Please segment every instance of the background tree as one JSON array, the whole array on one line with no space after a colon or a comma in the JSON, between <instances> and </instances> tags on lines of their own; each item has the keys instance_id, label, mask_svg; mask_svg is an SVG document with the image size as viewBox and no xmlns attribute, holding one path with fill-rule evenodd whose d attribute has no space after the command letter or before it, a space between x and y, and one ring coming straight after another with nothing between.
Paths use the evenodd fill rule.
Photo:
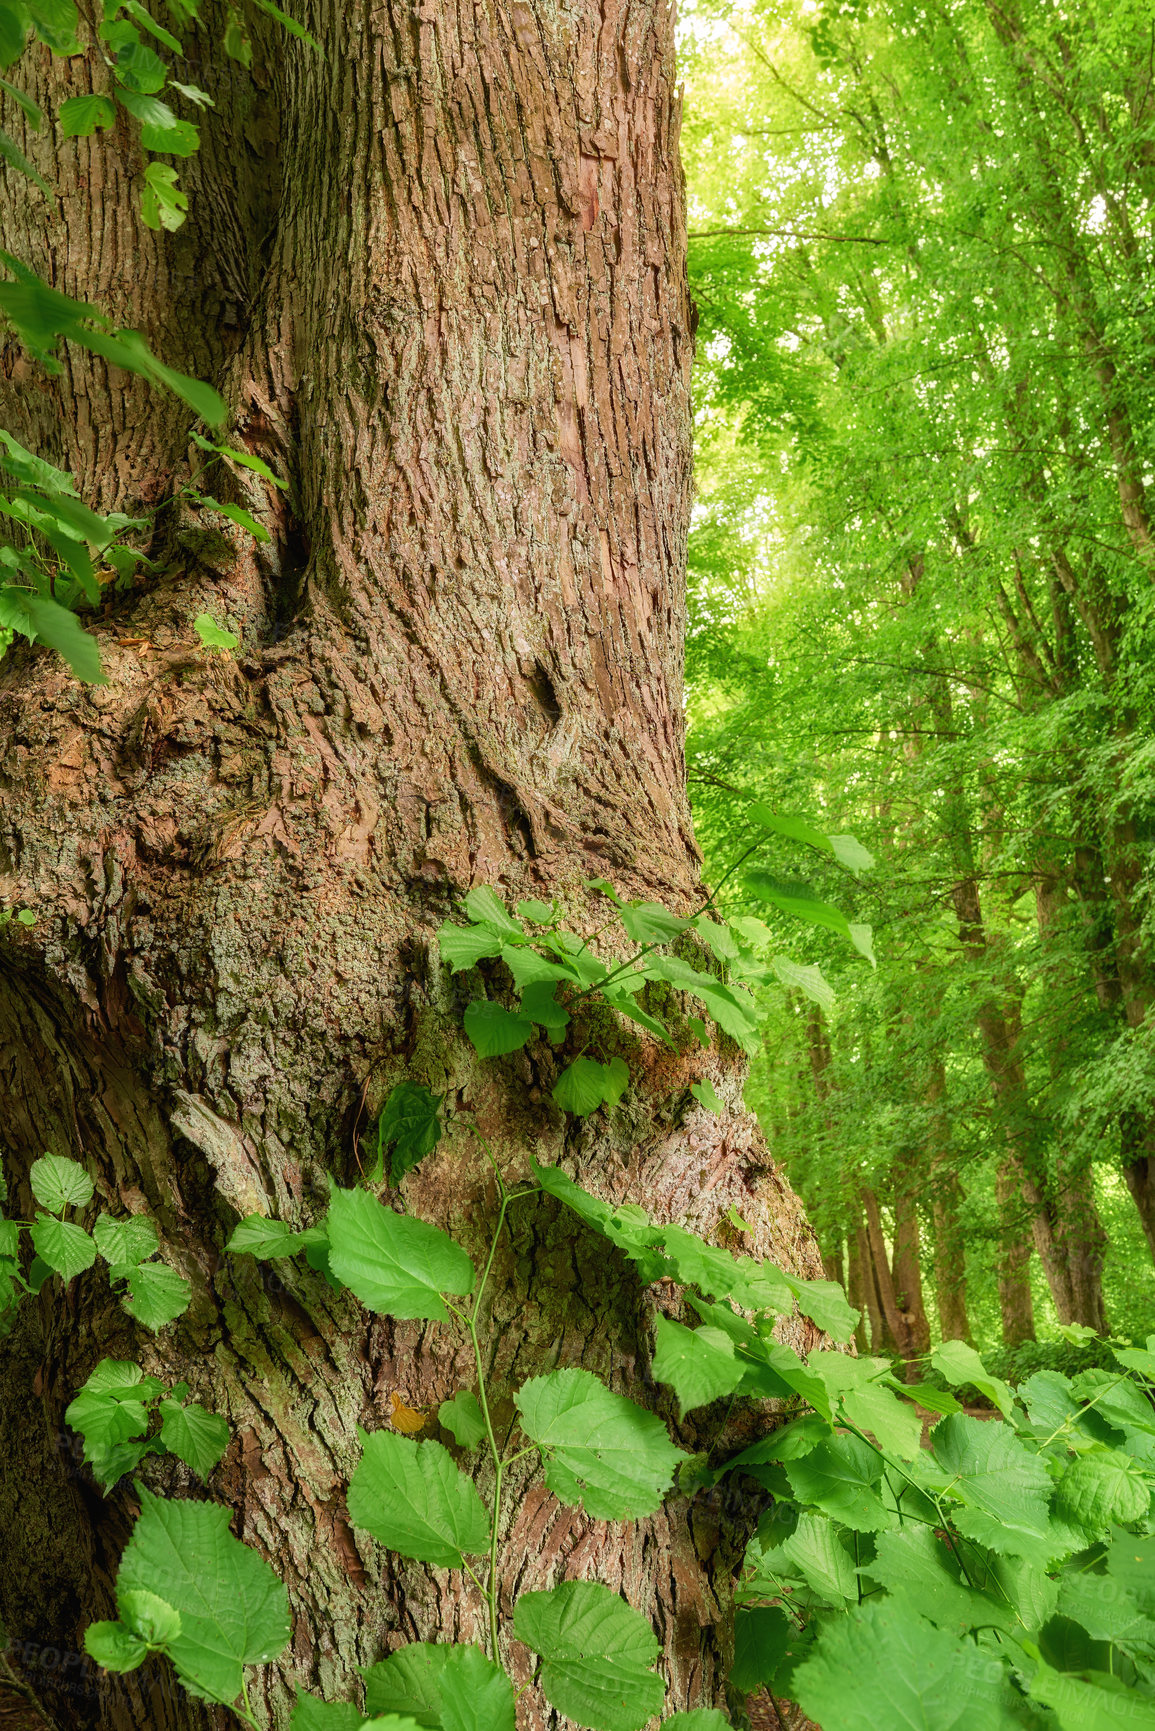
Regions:
<instances>
[{"instance_id":1,"label":"background tree","mask_svg":"<svg viewBox=\"0 0 1155 1731\"><path fill-rule=\"evenodd\" d=\"M869 982L816 933L807 959L832 970L823 1094L807 1101L800 1065L768 1036L758 1107L812 1206L825 1246L857 1230L859 1198L873 1192L891 1255L903 1186L914 1183L927 1245L945 1172L959 1181L955 1218L968 1245L969 1320L1016 1343L1046 1320L1141 1327L1152 1317L1147 1149L1155 1097L1150 1018L1150 610L1152 119L1149 12L1141 6L1084 6L1074 14L1022 3L787 7L695 5L689 19L692 278L704 336L697 414L704 490L692 550L690 783L707 857L730 857L751 792L828 828L854 828L885 863L856 905L878 935L879 977ZM816 863L813 886L850 908L830 861ZM779 1017L800 1052L806 1019L796 1006Z\"/></svg>"},{"instance_id":2,"label":"background tree","mask_svg":"<svg viewBox=\"0 0 1155 1731\"><path fill-rule=\"evenodd\" d=\"M325 1205L328 1179L356 1173L358 1136L403 1073L467 1110L507 1174L562 1152L603 1193L712 1228L739 1199L760 1251L817 1274L810 1230L740 1103L742 1062L726 1044L662 1056L638 1036L641 1078L622 1106L566 1138L548 1092L559 1059L544 1045L481 1072L459 1032L464 986L443 975L430 934L472 884L561 899L585 923L590 875L685 909L697 897L699 869L684 787L681 693L691 338L671 21L665 5L357 8L315 0L305 20L321 51L266 16L185 5L169 96L215 103L178 184L155 160L174 149L123 111L152 62L140 7L58 55L35 41L14 72L51 121L75 97L106 96L111 126L70 142L11 106L10 130L50 190L7 176L5 244L54 289L100 306L181 372L216 381L229 406L231 444L289 484L283 492L245 464L227 464L219 507L189 498L191 411L73 341L50 377L14 339L5 345L0 411L23 446L75 474L83 499L153 521L145 574L102 594L91 621L108 682L82 685L54 655L16 645L0 668L1 871L10 906L35 911L35 925L9 924L0 961L1 1134L16 1206L26 1211L28 1163L46 1149L80 1156L117 1212L151 1212L194 1298L172 1334L142 1335L91 1276L25 1309L3 1355L0 1612L14 1640L78 1650L85 1622L108 1613L112 1573L132 1520L128 1491L102 1502L55 1445L69 1399L102 1354L185 1377L234 1432L219 1480L242 1536L274 1557L293 1604L293 1676L347 1698L360 1666L401 1638L476 1634L483 1609L426 1569L360 1554L343 1503L359 1423L379 1428L400 1403L425 1414L459 1385L468 1347L420 1325L372 1320L308 1269L275 1282L221 1250L238 1216L255 1210L303 1226ZM507 1552L519 1587L594 1571L652 1618L666 1648L672 1705L718 1698L723 1637L711 1574L730 1567L724 1529L681 1499L639 1529L595 1528L537 1491L512 1500ZM603 1368L635 1390L645 1384L649 1334L638 1288L544 1204L520 1216L496 1268L494 1385L563 1359ZM496 1198L479 1137L462 1129L403 1188L406 1206L479 1245ZM58 1724L189 1725L213 1716L191 1702L135 1688L85 1699L35 1673ZM207 650L191 623L205 614L241 639L235 657ZM721 1119L687 1102L686 1085L707 1072L729 1105ZM283 1715L289 1680L272 1670L255 1710ZM161 1489L182 1481L172 1461L149 1467ZM523 1302L532 1271L549 1302Z\"/></svg>"}]
</instances>

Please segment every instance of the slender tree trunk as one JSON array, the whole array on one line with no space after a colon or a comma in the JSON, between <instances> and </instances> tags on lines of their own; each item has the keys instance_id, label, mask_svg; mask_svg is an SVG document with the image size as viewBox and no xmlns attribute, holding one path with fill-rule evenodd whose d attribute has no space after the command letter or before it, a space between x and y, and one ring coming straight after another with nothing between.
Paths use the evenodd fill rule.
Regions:
<instances>
[{"instance_id":1,"label":"slender tree trunk","mask_svg":"<svg viewBox=\"0 0 1155 1731\"><path fill-rule=\"evenodd\" d=\"M927 1090L927 1102L931 1114L930 1205L934 1231L934 1281L942 1338L971 1341L971 1332L967 1308L966 1254L960 1216L964 1196L958 1176L951 1162L949 1128L946 1116L946 1072L942 1058L936 1058L931 1067L931 1078Z\"/></svg>"},{"instance_id":2,"label":"slender tree trunk","mask_svg":"<svg viewBox=\"0 0 1155 1731\"><path fill-rule=\"evenodd\" d=\"M485 986L444 976L431 934L471 884L559 899L583 925L591 874L686 908L699 874L682 779L682 577L688 504L690 327L671 14L659 0L497 9L386 1L370 11L314 0L309 17L325 58L295 43L270 49L267 113L281 115L280 151L226 99L219 160L242 166L200 185L188 226L173 243L139 229L132 155L119 133L61 147L76 193L24 222L28 260L52 276L103 231L124 316L164 350L178 326L201 371L214 359L236 415L230 435L291 480L288 504L249 475L235 492L269 527L267 548L187 510L155 548L164 575L120 604L100 633L110 684L85 690L40 651L0 665L0 878L37 925L11 928L0 959L1 1136L17 1211L28 1213L28 1163L46 1148L83 1158L105 1207L151 1213L195 1296L187 1317L156 1339L132 1326L96 1271L25 1305L0 1367L0 1612L19 1653L79 1651L84 1624L112 1612L111 1581L134 1514L128 1489L103 1499L57 1444L67 1403L102 1354L135 1359L227 1415L234 1440L210 1488L287 1582L295 1625L290 1659L257 1677L255 1712L283 1725L293 1682L356 1699L358 1670L404 1640L483 1636L474 1589L361 1544L344 1510L359 1425L385 1424L394 1394L426 1414L473 1375L453 1329L370 1317L307 1269L221 1255L236 1216L254 1209L305 1226L324 1209L329 1178L354 1175L357 1131L405 1073L471 1109L507 1174L559 1157L601 1192L710 1231L733 1202L757 1228L756 1249L810 1275L821 1271L814 1240L740 1101L741 1064L729 1045L665 1056L624 1034L638 1078L625 1109L566 1129L549 1096L560 1056L545 1045L481 1066L459 1034L462 1003ZM724 1595L737 1537L682 1498L639 1527L590 1523L527 1479L506 1502L504 1593L596 1573L652 1618L664 1642L670 1709L722 1701ZM650 1304L627 1272L547 1204L522 1204L492 1283L490 1371L504 1415L511 1385L547 1365L578 1360L646 1399ZM16 435L73 465L108 507L161 497L184 471L187 422L86 359L0 405ZM27 1675L61 1725L166 1731L224 1721L213 1709L137 1683L80 1695L30 1660ZM461 1130L403 1184L405 1205L478 1247L493 1217L494 1189L479 1149ZM36 67L47 106L105 76L95 56ZM726 1117L674 1115L686 1084L707 1072L732 1105ZM236 658L201 652L190 621L204 610L242 633ZM222 293L180 265L223 255L235 335L220 341ZM151 1460L146 1481L183 1492L183 1468ZM549 1720L531 1690L524 1727Z\"/></svg>"},{"instance_id":3,"label":"slender tree trunk","mask_svg":"<svg viewBox=\"0 0 1155 1731\"><path fill-rule=\"evenodd\" d=\"M878 1349L875 1343L881 1339L882 1321L871 1259L870 1247L860 1208L848 1240L848 1279L847 1290L850 1303L860 1313L855 1335L856 1350L863 1356Z\"/></svg>"},{"instance_id":4,"label":"slender tree trunk","mask_svg":"<svg viewBox=\"0 0 1155 1731\"><path fill-rule=\"evenodd\" d=\"M908 1191L896 1185L895 1196L895 1229L893 1262L896 1297L904 1328L903 1354L910 1361L930 1351L930 1331L923 1298L920 1253L920 1238L918 1212L913 1198Z\"/></svg>"},{"instance_id":5,"label":"slender tree trunk","mask_svg":"<svg viewBox=\"0 0 1155 1731\"><path fill-rule=\"evenodd\" d=\"M872 1189L863 1189L862 1196L871 1264L877 1296L880 1324L876 1334L872 1327L872 1350L886 1354L900 1354L905 1357L905 1325L897 1294L885 1237L878 1197Z\"/></svg>"},{"instance_id":6,"label":"slender tree trunk","mask_svg":"<svg viewBox=\"0 0 1155 1731\"><path fill-rule=\"evenodd\" d=\"M1028 1205L1022 1194L1021 1173L1013 1163L1004 1160L996 1172L996 1200L999 1214L1000 1238L998 1265L998 1284L1003 1340L1005 1346L1012 1347L1035 1338L1035 1329L1030 1274L1031 1241L1028 1229Z\"/></svg>"}]
</instances>

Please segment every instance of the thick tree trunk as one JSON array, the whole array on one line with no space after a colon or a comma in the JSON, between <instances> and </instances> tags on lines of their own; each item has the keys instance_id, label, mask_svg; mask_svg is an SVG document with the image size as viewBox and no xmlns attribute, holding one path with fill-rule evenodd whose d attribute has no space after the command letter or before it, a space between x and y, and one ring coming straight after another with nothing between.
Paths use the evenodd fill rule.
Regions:
<instances>
[{"instance_id":1,"label":"thick tree trunk","mask_svg":"<svg viewBox=\"0 0 1155 1731\"><path fill-rule=\"evenodd\" d=\"M548 1095L559 1057L547 1047L481 1066L459 1035L464 983L442 975L431 933L471 884L558 898L588 926L586 878L689 906L698 866L683 787L681 699L682 570L688 505L690 326L670 14L661 0L484 9L388 1L371 12L316 0L308 17L327 54L276 44L268 111L282 115L279 157L256 126L221 141L250 177L203 175L188 228L171 244L138 229L119 135L77 145L76 195L26 221L29 260L50 275L99 222L118 255L119 312L164 350L175 324L194 327L181 353L210 354L216 291L190 294L173 260L223 255L238 329L223 377L241 441L292 481L288 506L249 478L237 494L267 522L268 548L184 512L156 585L126 601L100 634L111 684L82 690L51 657L28 652L0 666L0 876L9 899L38 913L34 929L11 926L0 959L0 1135L18 1210L28 1211L27 1165L46 1148L83 1158L106 1206L152 1213L195 1294L187 1318L154 1340L131 1325L96 1270L24 1307L0 1368L0 1616L60 1726L185 1728L222 1718L160 1686L78 1687L35 1659L48 1647L76 1657L89 1618L105 1615L134 1504L124 1488L104 1502L58 1439L66 1405L100 1355L135 1358L228 1416L234 1440L210 1488L287 1582L295 1625L290 1659L258 1678L256 1712L283 1725L292 1682L356 1699L356 1670L407 1638L481 1637L482 1608L472 1588L361 1545L344 1511L358 1425L386 1423L394 1392L425 1414L471 1377L463 1341L448 1327L373 1319L306 1269L221 1256L236 1216L255 1209L304 1226L324 1210L328 1178L356 1173L356 1132L406 1073L471 1109L507 1173L559 1157L602 1192L711 1231L733 1203L757 1228L757 1250L809 1275L821 1272L815 1241L740 1102L742 1066L729 1046L664 1055L623 1035L639 1079L619 1112L567 1130ZM527 1482L506 1504L504 1592L596 1574L651 1617L664 1645L670 1708L722 1700L724 1586L737 1540L730 1511L677 1499L640 1526L597 1526ZM511 1386L540 1368L578 1360L646 1399L650 1302L615 1261L546 1205L521 1204L492 1289L491 1374L505 1415ZM121 509L164 495L184 466L185 423L89 361L2 407L16 435L44 449L46 400L61 420L53 449ZM405 1205L479 1246L495 1203L485 1160L463 1130L404 1182ZM96 58L37 68L48 105L104 74ZM190 620L206 610L243 633L236 658L201 653ZM705 1072L731 1106L722 1119L678 1103ZM146 1464L148 1482L183 1492L188 1477L171 1462ZM254 208L269 263L255 294ZM526 1728L549 1720L532 1690L522 1702Z\"/></svg>"}]
</instances>

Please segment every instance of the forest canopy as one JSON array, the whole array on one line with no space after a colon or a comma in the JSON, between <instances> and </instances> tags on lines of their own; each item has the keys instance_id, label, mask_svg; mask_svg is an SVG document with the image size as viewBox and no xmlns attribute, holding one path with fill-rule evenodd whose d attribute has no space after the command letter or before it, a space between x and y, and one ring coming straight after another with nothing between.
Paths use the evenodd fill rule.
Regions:
<instances>
[{"instance_id":1,"label":"forest canopy","mask_svg":"<svg viewBox=\"0 0 1155 1731\"><path fill-rule=\"evenodd\" d=\"M751 1088L772 1145L801 1187L828 1259L869 1313L875 1346L917 1353L938 1333L1015 1346L1060 1324L1147 1329L1155 1318L1155 1024L1151 1022L1153 472L1155 384L1151 283L1155 148L1151 15L1147 5L712 4L699 0L683 13L692 287L701 314L695 419L699 493L691 545L690 782L698 833L716 870L741 843L747 795L862 837L878 864L860 884L814 857L807 878L875 929L876 972L813 932L798 958L821 965L830 993L788 993L769 1026Z\"/></svg>"}]
</instances>

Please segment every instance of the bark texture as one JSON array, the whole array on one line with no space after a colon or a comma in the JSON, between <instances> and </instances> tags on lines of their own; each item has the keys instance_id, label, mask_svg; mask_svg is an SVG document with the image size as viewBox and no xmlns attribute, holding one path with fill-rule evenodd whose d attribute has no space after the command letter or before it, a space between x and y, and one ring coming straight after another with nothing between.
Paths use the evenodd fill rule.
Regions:
<instances>
[{"instance_id":1,"label":"bark texture","mask_svg":"<svg viewBox=\"0 0 1155 1731\"><path fill-rule=\"evenodd\" d=\"M107 1685L78 1659L84 1624L111 1611L111 1581L134 1514L130 1491L100 1499L62 1423L65 1406L100 1355L134 1358L226 1414L234 1439L210 1489L287 1582L295 1626L290 1657L258 1679L256 1711L284 1725L294 1681L337 1699L357 1698L356 1670L405 1640L482 1636L482 1604L451 1575L402 1564L352 1533L343 1503L361 1425L387 1424L395 1395L424 1414L472 1377L464 1342L449 1329L372 1318L305 1268L222 1256L235 1218L254 1209L305 1226L324 1210L329 1175L354 1175L357 1132L406 1073L470 1108L508 1174L557 1158L603 1193L713 1231L732 1203L757 1227L757 1249L808 1275L822 1272L812 1234L740 1102L742 1064L733 1048L659 1050L619 1032L639 1080L617 1113L567 1129L548 1095L561 1055L544 1047L480 1067L459 1034L462 1005L502 979L444 977L431 933L471 884L562 899L579 928L599 924L582 883L592 875L686 908L699 873L683 782L681 698L682 575L689 496L690 328L671 17L661 0L350 6L315 0L307 19L327 52L268 42L254 93L207 57L194 79L219 97L221 137L194 166L193 215L174 242L150 235L135 216L134 145L126 132L60 147L61 200L19 216L28 262L75 293L74 264L108 253L108 297L164 354L218 376L235 411L231 434L292 482L287 500L246 474L216 483L263 517L268 546L179 504L159 520L156 581L113 606L101 632L109 685L85 689L36 651L0 663L0 890L38 922L9 928L0 955L0 1139L17 1209L28 1212L28 1163L46 1149L83 1158L103 1206L157 1217L169 1259L194 1282L189 1315L153 1340L115 1306L99 1269L27 1303L0 1362L0 1607L17 1665L62 1726L187 1728L224 1718L175 1694L157 1671ZM526 1481L507 1501L503 1596L570 1576L598 1576L655 1620L674 1709L723 1700L724 1586L748 1511L720 1497L681 1498L640 1526L593 1524ZM506 1423L514 1384L544 1368L579 1363L656 1402L647 1371L653 1296L548 1204L521 1204L493 1282L490 1372ZM186 470L186 419L84 358L46 387L8 348L0 406L16 436L75 468L88 495L121 509L165 497ZM489 1235L494 1190L475 1140L459 1131L404 1186L404 1206L451 1229L475 1252ZM104 79L93 55L34 66L45 106ZM203 610L242 632L237 657L202 653L190 625ZM687 1083L708 1073L730 1106L721 1120L687 1104ZM145 1469L156 1487L200 1494L171 1461ZM533 1690L521 1702L524 1728L553 1722Z\"/></svg>"}]
</instances>

